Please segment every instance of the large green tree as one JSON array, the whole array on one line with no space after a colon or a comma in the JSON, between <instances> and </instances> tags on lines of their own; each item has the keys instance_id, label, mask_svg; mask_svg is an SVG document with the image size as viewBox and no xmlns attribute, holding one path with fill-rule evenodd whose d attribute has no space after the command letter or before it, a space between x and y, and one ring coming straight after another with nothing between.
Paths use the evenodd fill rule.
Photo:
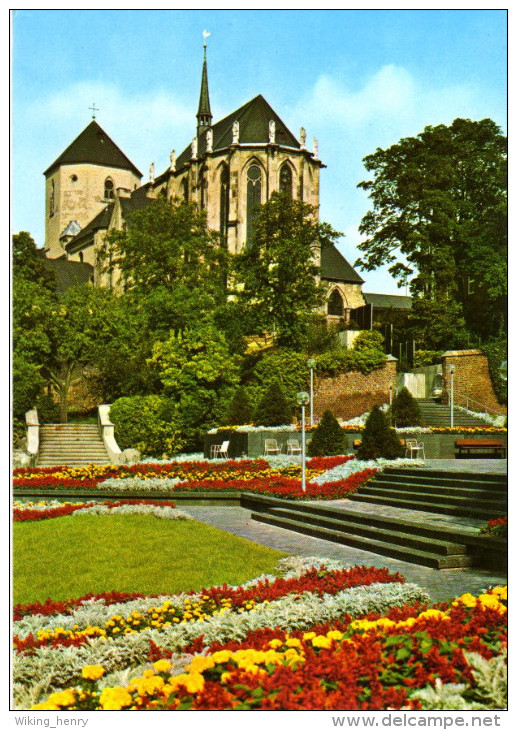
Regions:
<instances>
[{"instance_id":1,"label":"large green tree","mask_svg":"<svg viewBox=\"0 0 517 730\"><path fill-rule=\"evenodd\" d=\"M401 284L409 283L413 296L445 306L459 304L459 317L465 319L468 329L483 338L499 332L504 325L507 243L507 142L499 127L490 118L479 121L457 119L450 125L427 126L418 136L404 139L387 149L379 149L364 159L365 167L374 176L358 185L369 193L373 208L363 218L359 231L368 237L358 246L364 254L355 264L367 270L372 270L389 263L391 273Z\"/></svg>"},{"instance_id":2,"label":"large green tree","mask_svg":"<svg viewBox=\"0 0 517 730\"><path fill-rule=\"evenodd\" d=\"M261 206L254 221L253 242L246 250L234 258L235 292L251 314L256 334L265 331L276 332L278 345L295 349L302 346L306 333L308 321L315 307L322 303L324 295L323 288L316 282L319 271L317 260L320 246L334 243L339 235L329 224L318 221L318 213L315 207L298 200L293 200L284 194L274 193L268 202Z\"/></svg>"}]
</instances>

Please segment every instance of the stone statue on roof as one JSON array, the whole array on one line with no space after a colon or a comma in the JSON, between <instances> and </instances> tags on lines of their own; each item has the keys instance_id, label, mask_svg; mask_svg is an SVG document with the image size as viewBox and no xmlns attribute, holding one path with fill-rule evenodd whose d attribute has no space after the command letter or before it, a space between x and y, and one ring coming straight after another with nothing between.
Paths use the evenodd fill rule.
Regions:
<instances>
[{"instance_id":1,"label":"stone statue on roof","mask_svg":"<svg viewBox=\"0 0 517 730\"><path fill-rule=\"evenodd\" d=\"M212 152L213 150L213 133L212 129L209 129L206 134L206 151L208 152Z\"/></svg>"},{"instance_id":2,"label":"stone statue on roof","mask_svg":"<svg viewBox=\"0 0 517 730\"><path fill-rule=\"evenodd\" d=\"M170 154L170 170L174 172L176 169L176 154L175 150L172 150Z\"/></svg>"},{"instance_id":3,"label":"stone statue on roof","mask_svg":"<svg viewBox=\"0 0 517 730\"><path fill-rule=\"evenodd\" d=\"M301 127L300 130L300 144L302 148L305 148L306 142L306 131L304 127Z\"/></svg>"},{"instance_id":4,"label":"stone statue on roof","mask_svg":"<svg viewBox=\"0 0 517 730\"><path fill-rule=\"evenodd\" d=\"M318 159L318 141L315 137L313 140L313 154L314 158Z\"/></svg>"},{"instance_id":5,"label":"stone statue on roof","mask_svg":"<svg viewBox=\"0 0 517 730\"><path fill-rule=\"evenodd\" d=\"M149 167L149 181L152 183L154 183L154 173L155 171L154 162L151 162L150 166Z\"/></svg>"},{"instance_id":6,"label":"stone statue on roof","mask_svg":"<svg viewBox=\"0 0 517 730\"><path fill-rule=\"evenodd\" d=\"M198 141L197 136L193 138L191 145L191 156L193 159L197 159L198 155Z\"/></svg>"},{"instance_id":7,"label":"stone statue on roof","mask_svg":"<svg viewBox=\"0 0 517 730\"><path fill-rule=\"evenodd\" d=\"M274 120L269 121L269 144L275 144L276 132L276 125Z\"/></svg>"},{"instance_id":8,"label":"stone statue on roof","mask_svg":"<svg viewBox=\"0 0 517 730\"><path fill-rule=\"evenodd\" d=\"M232 126L232 144L239 144L239 122L235 120Z\"/></svg>"}]
</instances>

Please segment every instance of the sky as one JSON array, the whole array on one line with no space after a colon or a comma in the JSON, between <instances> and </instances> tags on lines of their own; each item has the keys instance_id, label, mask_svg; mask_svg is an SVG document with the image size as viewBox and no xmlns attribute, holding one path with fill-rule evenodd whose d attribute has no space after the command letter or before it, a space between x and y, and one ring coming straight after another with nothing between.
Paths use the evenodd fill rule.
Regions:
<instances>
[{"instance_id":1,"label":"sky","mask_svg":"<svg viewBox=\"0 0 517 730\"><path fill-rule=\"evenodd\" d=\"M357 229L369 206L367 194L356 186L368 177L362 161L365 156L421 132L426 125L449 124L458 116L476 120L491 118L506 132L507 78L506 12L502 10L17 10L12 13L11 78L11 230L28 230L41 248L44 244L44 171L91 121L91 105L95 102L97 121L148 179L149 163L154 162L157 175L168 167L170 150L182 151L194 136L201 78L203 30L210 31L207 53L211 108L215 122L261 93L298 138L301 125L307 129L307 147L317 138L324 168L321 173L320 217L345 235L339 239L339 249L353 266L360 253L356 247L363 240ZM364 291L405 294L384 268L371 272L358 271L365 280Z\"/></svg>"}]
</instances>

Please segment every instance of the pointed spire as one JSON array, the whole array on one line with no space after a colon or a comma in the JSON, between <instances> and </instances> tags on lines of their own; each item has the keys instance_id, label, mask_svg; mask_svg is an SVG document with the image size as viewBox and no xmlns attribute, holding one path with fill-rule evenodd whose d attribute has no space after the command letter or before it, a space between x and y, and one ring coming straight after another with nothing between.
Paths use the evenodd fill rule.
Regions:
<instances>
[{"instance_id":1,"label":"pointed spire","mask_svg":"<svg viewBox=\"0 0 517 730\"><path fill-rule=\"evenodd\" d=\"M210 107L207 70L206 49L207 47L206 38L210 34L205 31L203 32L204 42L203 46L204 50L203 63L200 96L197 117L198 122L197 129L197 133L198 135L209 128L211 126L212 118Z\"/></svg>"}]
</instances>

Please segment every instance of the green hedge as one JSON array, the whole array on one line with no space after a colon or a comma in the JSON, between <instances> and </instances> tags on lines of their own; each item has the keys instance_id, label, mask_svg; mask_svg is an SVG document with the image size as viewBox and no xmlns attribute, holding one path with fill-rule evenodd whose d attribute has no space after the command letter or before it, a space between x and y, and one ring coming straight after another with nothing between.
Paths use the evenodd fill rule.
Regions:
<instances>
[{"instance_id":1,"label":"green hedge","mask_svg":"<svg viewBox=\"0 0 517 730\"><path fill-rule=\"evenodd\" d=\"M165 453L169 455L179 452L184 444L180 431L176 403L170 399L156 395L124 397L117 400L111 407L109 416L111 421L115 426L115 435L117 442L121 449L132 448L138 449L142 455L160 457Z\"/></svg>"}]
</instances>

